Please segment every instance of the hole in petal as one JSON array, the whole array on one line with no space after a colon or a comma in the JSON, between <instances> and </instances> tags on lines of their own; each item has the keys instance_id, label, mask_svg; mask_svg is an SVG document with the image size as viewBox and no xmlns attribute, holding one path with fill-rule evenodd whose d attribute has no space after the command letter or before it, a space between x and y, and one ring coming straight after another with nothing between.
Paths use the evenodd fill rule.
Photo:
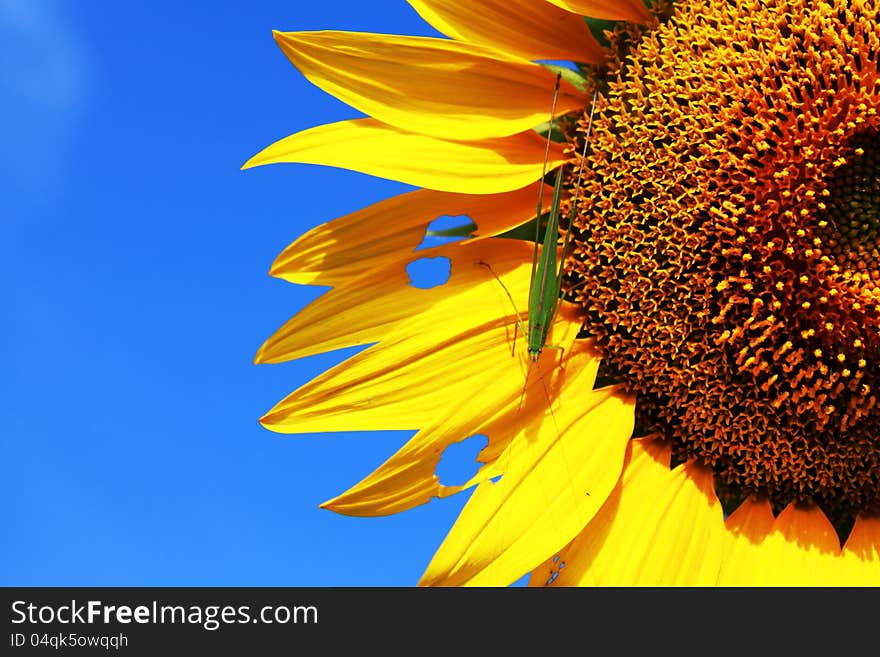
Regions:
<instances>
[{"instance_id":1,"label":"hole in petal","mask_svg":"<svg viewBox=\"0 0 880 657\"><path fill-rule=\"evenodd\" d=\"M578 65L573 62L566 60L535 60L535 63L543 65L555 70L555 68L565 68L574 71L578 71L579 69Z\"/></svg>"},{"instance_id":2,"label":"hole in petal","mask_svg":"<svg viewBox=\"0 0 880 657\"><path fill-rule=\"evenodd\" d=\"M443 257L435 257L433 258L421 258L407 264L406 269L410 279L410 284L415 287L421 289L430 289L445 284L449 279L451 272L451 264L449 258Z\"/></svg>"},{"instance_id":3,"label":"hole in petal","mask_svg":"<svg viewBox=\"0 0 880 657\"><path fill-rule=\"evenodd\" d=\"M427 227L423 241L416 247L416 251L466 239L478 228L468 215L443 215L433 220Z\"/></svg>"},{"instance_id":4,"label":"hole in petal","mask_svg":"<svg viewBox=\"0 0 880 657\"><path fill-rule=\"evenodd\" d=\"M444 451L435 471L443 485L452 486L463 485L475 475L481 464L476 461L477 454L488 444L488 437L481 434L476 434L457 443L450 444Z\"/></svg>"}]
</instances>

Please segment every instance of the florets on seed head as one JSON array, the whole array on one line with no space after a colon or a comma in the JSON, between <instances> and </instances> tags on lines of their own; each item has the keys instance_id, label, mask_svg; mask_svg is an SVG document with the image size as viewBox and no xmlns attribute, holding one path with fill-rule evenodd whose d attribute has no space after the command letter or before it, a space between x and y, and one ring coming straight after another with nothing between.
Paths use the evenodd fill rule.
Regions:
<instances>
[{"instance_id":1,"label":"florets on seed head","mask_svg":"<svg viewBox=\"0 0 880 657\"><path fill-rule=\"evenodd\" d=\"M767 495L780 506L794 500L818 502L836 520L854 513L880 512L880 313L878 153L880 149L880 29L877 0L800 2L707 0L701 3L677 3L674 18L643 38L612 77L596 112L587 176L575 226L577 235L569 267L585 311L585 331L596 336L611 373L624 379L639 395L640 422L646 430L659 431L675 440L681 454L709 464L728 490Z\"/></svg>"}]
</instances>

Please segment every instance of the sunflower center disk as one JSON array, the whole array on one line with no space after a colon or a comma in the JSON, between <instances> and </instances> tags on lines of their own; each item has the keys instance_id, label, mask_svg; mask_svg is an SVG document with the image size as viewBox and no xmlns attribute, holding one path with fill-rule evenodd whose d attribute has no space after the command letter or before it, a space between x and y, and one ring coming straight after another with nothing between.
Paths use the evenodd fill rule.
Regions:
<instances>
[{"instance_id":1,"label":"sunflower center disk","mask_svg":"<svg viewBox=\"0 0 880 657\"><path fill-rule=\"evenodd\" d=\"M662 434L674 441L677 458L696 458L713 469L721 500L731 503L745 495L766 495L778 507L793 501L817 503L840 528L855 514L880 512L880 308L880 197L878 175L880 145L879 2L710 2L677 4L674 18L643 36L637 46L613 65L595 112L585 183L574 225L575 245L567 267L584 311L584 330L595 337L605 359L605 377L623 381L637 394L638 431Z\"/></svg>"}]
</instances>

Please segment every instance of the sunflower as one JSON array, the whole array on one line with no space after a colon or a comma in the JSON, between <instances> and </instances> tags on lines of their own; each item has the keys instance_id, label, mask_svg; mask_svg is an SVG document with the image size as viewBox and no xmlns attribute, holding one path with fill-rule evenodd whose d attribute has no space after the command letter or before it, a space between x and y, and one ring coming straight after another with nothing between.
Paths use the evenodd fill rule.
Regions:
<instances>
[{"instance_id":1,"label":"sunflower","mask_svg":"<svg viewBox=\"0 0 880 657\"><path fill-rule=\"evenodd\" d=\"M703 0L688 2L625 0L409 0L417 12L448 39L325 31L274 33L279 47L309 81L370 117L315 127L280 140L253 157L244 167L287 161L335 166L407 183L420 188L319 226L282 251L270 273L294 283L333 287L286 323L258 350L257 363L275 363L351 345L372 345L293 392L260 419L272 431L413 430L415 435L371 475L322 506L360 517L394 513L473 487L471 496L422 576L423 585L506 585L531 572L530 585L880 585L880 179L880 4L875 0ZM560 306L545 347L533 363L516 326L527 311L535 244L526 238L552 204L544 169L564 176L563 227L568 239ZM443 486L434 471L447 446L476 434L489 437L476 474L463 486ZM464 240L413 253L434 218L464 214L476 226ZM444 257L451 266L447 283L426 290L412 286L405 269L417 257Z\"/></svg>"}]
</instances>

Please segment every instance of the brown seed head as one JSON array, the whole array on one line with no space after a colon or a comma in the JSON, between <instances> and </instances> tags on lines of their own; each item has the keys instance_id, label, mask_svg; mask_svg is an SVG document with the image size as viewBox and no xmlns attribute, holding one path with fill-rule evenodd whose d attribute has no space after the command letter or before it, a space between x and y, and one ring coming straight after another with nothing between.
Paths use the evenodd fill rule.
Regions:
<instances>
[{"instance_id":1,"label":"brown seed head","mask_svg":"<svg viewBox=\"0 0 880 657\"><path fill-rule=\"evenodd\" d=\"M794 500L817 502L839 524L854 513L880 512L880 254L880 72L880 4L877 0L749 1L710 0L677 4L673 18L648 33L612 69L597 108L568 270L585 313L584 330L597 337L610 375L625 380L638 395L639 422L644 431L660 431L675 441L680 457L695 457L711 467L728 495L763 494L780 506Z\"/></svg>"}]
</instances>

